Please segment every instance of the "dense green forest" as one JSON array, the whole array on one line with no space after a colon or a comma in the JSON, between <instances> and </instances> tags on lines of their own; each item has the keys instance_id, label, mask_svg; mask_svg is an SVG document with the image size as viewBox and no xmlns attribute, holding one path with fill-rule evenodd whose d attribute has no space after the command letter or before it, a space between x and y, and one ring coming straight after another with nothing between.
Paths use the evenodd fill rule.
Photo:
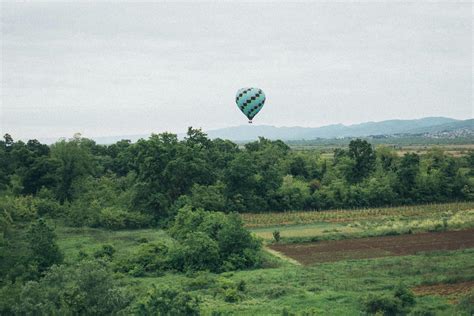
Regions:
<instances>
[{"instance_id":1,"label":"dense green forest","mask_svg":"<svg viewBox=\"0 0 474 316\"><path fill-rule=\"evenodd\" d=\"M373 148L366 140L352 140L347 148L335 150L333 158L322 158L317 151L294 151L282 141L271 141L263 138L240 147L231 141L219 139L211 140L200 130L190 128L184 140L179 140L175 134L163 133L134 143L124 140L111 145L98 145L93 141L78 136L49 146L32 139L27 142L15 141L7 133L0 145L0 314L80 314L97 315L123 313L174 315L199 313L197 298L172 288L154 288L141 296L134 295L132 287L124 287L114 273L121 273L137 277L153 275L158 276L167 271L189 273L205 270L218 273L260 267L268 264L260 249L262 243L244 228L238 212L262 212L296 210L319 210L335 208L351 208L418 203L470 200L474 198L472 178L474 167L474 152L456 158L446 155L439 149L433 149L424 155L406 154L401 158L391 149L384 147ZM77 258L66 258L58 246L54 225L73 227L96 227L114 230L153 227L167 228L168 240L150 243L144 238L136 252L125 258L111 262L115 249L108 244L93 253L80 253ZM232 284L225 288L229 297L238 296L245 284Z\"/></svg>"},{"instance_id":2,"label":"dense green forest","mask_svg":"<svg viewBox=\"0 0 474 316\"><path fill-rule=\"evenodd\" d=\"M12 204L29 205L20 211L9 211L12 217L47 216L64 219L69 225L117 228L131 228L162 224L172 217L185 205L212 211L258 212L313 209L350 208L471 199L473 194L468 172L473 169L474 155L472 151L466 157L452 158L437 148L422 156L412 153L399 157L390 148L380 147L375 149L365 140L352 140L346 149L336 149L332 159L321 158L317 151L294 152L283 141L270 141L262 138L258 141L248 143L242 148L229 141L220 139L210 140L202 131L190 128L184 140L179 141L176 135L165 133L151 136L147 141L143 139L133 144L125 140L109 145L98 145L92 140L78 137L47 146L35 140L14 142L8 134L0 144L0 187L3 207L10 210Z\"/></svg>"}]
</instances>

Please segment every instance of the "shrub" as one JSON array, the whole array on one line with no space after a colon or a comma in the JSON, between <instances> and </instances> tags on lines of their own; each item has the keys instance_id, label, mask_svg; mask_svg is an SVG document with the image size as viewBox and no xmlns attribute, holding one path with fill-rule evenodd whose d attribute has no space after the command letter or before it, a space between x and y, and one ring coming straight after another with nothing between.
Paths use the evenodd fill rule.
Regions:
<instances>
[{"instance_id":1,"label":"shrub","mask_svg":"<svg viewBox=\"0 0 474 316\"><path fill-rule=\"evenodd\" d=\"M241 296L237 290L238 289L232 288L228 288L224 290L224 301L227 302L233 303L234 302L238 302L241 298Z\"/></svg>"},{"instance_id":2,"label":"shrub","mask_svg":"<svg viewBox=\"0 0 474 316\"><path fill-rule=\"evenodd\" d=\"M37 210L36 199L30 196L21 196L17 197L9 196L0 197L0 210L7 213L14 221L29 221L37 218L38 212Z\"/></svg>"},{"instance_id":3,"label":"shrub","mask_svg":"<svg viewBox=\"0 0 474 316\"><path fill-rule=\"evenodd\" d=\"M279 230L275 230L273 233L273 237L275 241L275 242L279 242L281 237L280 235L280 231Z\"/></svg>"},{"instance_id":4,"label":"shrub","mask_svg":"<svg viewBox=\"0 0 474 316\"><path fill-rule=\"evenodd\" d=\"M60 216L62 207L58 201L51 199L37 199L36 203L36 207L38 215L41 216L57 217Z\"/></svg>"},{"instance_id":5,"label":"shrub","mask_svg":"<svg viewBox=\"0 0 474 316\"><path fill-rule=\"evenodd\" d=\"M384 315L397 315L401 313L403 309L402 310L401 302L392 296L388 295L380 295L376 296L372 295L365 299L364 306L364 311L369 314L374 314L381 313Z\"/></svg>"},{"instance_id":6,"label":"shrub","mask_svg":"<svg viewBox=\"0 0 474 316\"><path fill-rule=\"evenodd\" d=\"M112 245L102 245L101 249L97 250L94 254L95 259L96 258L100 258L108 260L111 260L116 250L115 249Z\"/></svg>"},{"instance_id":7,"label":"shrub","mask_svg":"<svg viewBox=\"0 0 474 316\"><path fill-rule=\"evenodd\" d=\"M118 207L108 207L100 210L99 221L99 225L106 228L115 230L129 228L139 228L148 226L152 220L151 216L136 212L129 212L122 209Z\"/></svg>"},{"instance_id":8,"label":"shrub","mask_svg":"<svg viewBox=\"0 0 474 316\"><path fill-rule=\"evenodd\" d=\"M405 308L409 308L415 305L416 301L413 292L406 287L402 285L399 285L395 290L394 297L398 299L402 302L402 306Z\"/></svg>"},{"instance_id":9,"label":"shrub","mask_svg":"<svg viewBox=\"0 0 474 316\"><path fill-rule=\"evenodd\" d=\"M44 220L40 219L31 225L27 233L27 237L30 249L32 253L31 258L37 267L39 272L43 272L53 264L61 263L63 259L63 256L58 246L55 241L56 237L53 229L48 226Z\"/></svg>"},{"instance_id":10,"label":"shrub","mask_svg":"<svg viewBox=\"0 0 474 316\"><path fill-rule=\"evenodd\" d=\"M54 266L48 271L44 277L37 282L29 282L24 285L19 298L14 307L16 314L25 315L97 315L116 314L130 303L131 297L120 289L110 270L105 266L95 261L83 261L73 266Z\"/></svg>"},{"instance_id":11,"label":"shrub","mask_svg":"<svg viewBox=\"0 0 474 316\"><path fill-rule=\"evenodd\" d=\"M208 235L202 232L193 232L195 233L190 233L184 242L185 256L185 269L193 271L202 270L206 270L217 271L219 268L220 259L219 252L219 248L217 242L209 237Z\"/></svg>"},{"instance_id":12,"label":"shrub","mask_svg":"<svg viewBox=\"0 0 474 316\"><path fill-rule=\"evenodd\" d=\"M136 252L131 257L126 259L118 264L120 271L127 272L134 276L142 276L148 273L153 274L160 274L164 271L168 270L172 267L169 252L169 246L164 243L161 242L157 243L149 243L141 244Z\"/></svg>"},{"instance_id":13,"label":"shrub","mask_svg":"<svg viewBox=\"0 0 474 316\"><path fill-rule=\"evenodd\" d=\"M205 272L201 271L192 276L193 277L188 281L187 286L187 290L193 290L206 289L210 288L214 286L216 281L212 274L208 273L210 272Z\"/></svg>"},{"instance_id":14,"label":"shrub","mask_svg":"<svg viewBox=\"0 0 474 316\"><path fill-rule=\"evenodd\" d=\"M415 297L413 293L407 288L399 284L392 295L385 294L376 296L377 295L370 295L365 299L364 304L364 311L370 314L382 313L384 315L395 315L406 314L415 304Z\"/></svg>"},{"instance_id":15,"label":"shrub","mask_svg":"<svg viewBox=\"0 0 474 316\"><path fill-rule=\"evenodd\" d=\"M209 212L201 209L193 210L188 207L180 209L173 224L169 230L170 235L175 238L181 243L184 253L179 253L178 249L174 252L173 260L175 269L179 269L178 264L183 261L187 269L195 270L228 271L249 268L258 266L261 262L259 251L261 245L260 241L254 238L243 226L240 216L236 213L228 214L217 212Z\"/></svg>"},{"instance_id":16,"label":"shrub","mask_svg":"<svg viewBox=\"0 0 474 316\"><path fill-rule=\"evenodd\" d=\"M199 306L199 300L195 297L187 293L179 291L178 289L166 288L159 289L154 286L147 294L147 295L138 301L134 307L134 313L138 315L177 315L175 316L184 315L200 315Z\"/></svg>"}]
</instances>

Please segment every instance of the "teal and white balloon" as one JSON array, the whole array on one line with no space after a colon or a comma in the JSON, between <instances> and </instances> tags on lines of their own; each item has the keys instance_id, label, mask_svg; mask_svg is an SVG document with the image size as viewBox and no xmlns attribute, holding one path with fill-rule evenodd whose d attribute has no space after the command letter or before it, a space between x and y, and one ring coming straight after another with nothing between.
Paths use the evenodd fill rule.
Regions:
<instances>
[{"instance_id":1,"label":"teal and white balloon","mask_svg":"<svg viewBox=\"0 0 474 316\"><path fill-rule=\"evenodd\" d=\"M255 116L262 108L264 105L266 98L264 93L261 89L257 88L242 88L237 91L236 98L236 103L240 110L246 115L249 120L249 123L252 123L252 120Z\"/></svg>"}]
</instances>

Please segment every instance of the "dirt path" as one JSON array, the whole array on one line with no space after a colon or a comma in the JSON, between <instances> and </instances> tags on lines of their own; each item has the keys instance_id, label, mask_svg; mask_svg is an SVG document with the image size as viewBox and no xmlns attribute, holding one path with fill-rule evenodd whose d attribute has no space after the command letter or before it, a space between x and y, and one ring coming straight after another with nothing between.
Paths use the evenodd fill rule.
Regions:
<instances>
[{"instance_id":1,"label":"dirt path","mask_svg":"<svg viewBox=\"0 0 474 316\"><path fill-rule=\"evenodd\" d=\"M295 244L277 244L269 245L268 248L279 252L305 265L320 262L330 262L351 259L360 259L373 258L387 256L395 256L410 255L422 252L441 250L452 250L474 248L474 228L469 230L441 232L435 233L423 233L410 235L390 236L377 237L332 241L325 241L309 243Z\"/></svg>"}]
</instances>

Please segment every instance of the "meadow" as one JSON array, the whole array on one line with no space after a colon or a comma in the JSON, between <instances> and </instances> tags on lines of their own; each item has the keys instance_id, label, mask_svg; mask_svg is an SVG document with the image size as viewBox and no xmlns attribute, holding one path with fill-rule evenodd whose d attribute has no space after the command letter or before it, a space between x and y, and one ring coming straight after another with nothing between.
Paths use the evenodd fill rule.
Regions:
<instances>
[{"instance_id":1,"label":"meadow","mask_svg":"<svg viewBox=\"0 0 474 316\"><path fill-rule=\"evenodd\" d=\"M137 294L144 294L151 286L180 286L184 291L200 296L202 315L291 315L359 315L364 300L371 294L384 295L393 291L398 284L415 289L425 285L437 285L441 294L443 289L439 284L448 286L461 282L474 281L474 249L467 250L441 251L410 256L381 258L358 260L348 260L304 266L296 265L274 257L268 257L268 267L261 269L216 274L205 272L185 274L168 273L159 277L134 277L124 274L119 277ZM90 254L106 244L112 244L117 251L116 258L124 257L138 246L140 239L159 240L168 238L162 230L143 230L114 232L89 230L81 232L64 228L60 230L59 244L68 257L74 258L79 255L80 250ZM464 303L466 292L455 292L442 296L432 292L427 295L417 296L417 305L415 311L440 315L464 314L458 306L459 301Z\"/></svg>"},{"instance_id":2,"label":"meadow","mask_svg":"<svg viewBox=\"0 0 474 316\"><path fill-rule=\"evenodd\" d=\"M137 295L145 295L148 289L155 287L178 287L186 292L199 297L202 315L359 315L366 301L371 295L388 296L400 285L417 292L416 305L412 310L412 314L433 315L466 315L466 306L470 306L469 292L474 280L474 249L423 252L412 255L354 260L348 259L332 262L301 265L294 261L265 251L265 262L262 268L250 270L220 273L200 272L178 273L168 272L161 275L136 277L126 273L118 273L119 278ZM276 227L280 229L283 241L286 237L304 235L320 237L328 233L324 230L341 229L346 239L359 234L368 226L354 227L352 232L345 226L362 220L375 223L380 227L388 226L395 219L409 223L422 222L430 220L435 223L447 213L451 213L451 221L461 214L470 214L462 227L472 227L473 202L467 202L361 210L310 212L300 212L265 214L242 214L247 226L258 224L252 231L270 242L271 233ZM107 245L111 245L115 250L111 264L115 264L135 253L144 242L172 242L166 231L159 229L145 229L114 231L90 228L73 228L57 225L58 243L66 258L75 259L84 255L91 255ZM454 224L448 224L448 230L455 228ZM311 224L302 226L301 221ZM264 221L271 225L265 228Z\"/></svg>"},{"instance_id":3,"label":"meadow","mask_svg":"<svg viewBox=\"0 0 474 316\"><path fill-rule=\"evenodd\" d=\"M202 315L359 315L364 301L370 294L388 295L400 284L413 289L425 285L453 284L474 280L474 249L450 251L440 251L409 256L380 258L359 260L344 260L337 262L300 266L269 255L266 268L261 269L215 274L207 272L200 272L185 274L167 273L159 277L134 277L124 274L120 277L137 295L144 294L150 287L177 286L189 293L200 296ZM83 234L66 229L61 232L59 244L68 256L78 255L77 245L82 244L82 250L88 253L95 251L105 244L112 244L117 250L117 259L134 250L141 238L153 240L168 238L163 231L144 230L116 232L105 232L89 231ZM416 297L417 304L415 311L440 315L464 314L457 303L466 301L465 292L456 292L442 296L433 293Z\"/></svg>"}]
</instances>

